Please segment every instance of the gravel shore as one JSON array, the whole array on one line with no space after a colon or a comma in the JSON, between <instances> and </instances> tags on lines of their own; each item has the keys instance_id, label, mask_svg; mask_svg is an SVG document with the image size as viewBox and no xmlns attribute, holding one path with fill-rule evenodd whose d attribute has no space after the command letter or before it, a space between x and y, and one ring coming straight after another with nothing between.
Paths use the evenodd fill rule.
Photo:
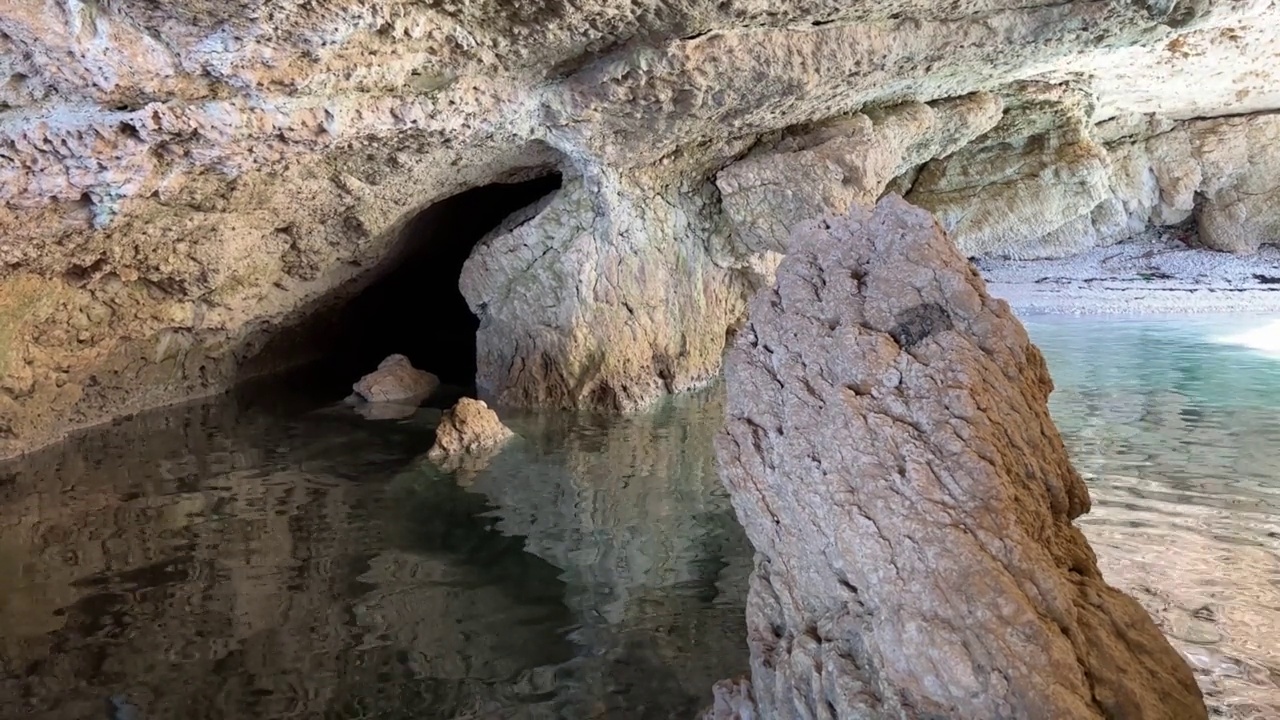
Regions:
<instances>
[{"instance_id":1,"label":"gravel shore","mask_svg":"<svg viewBox=\"0 0 1280 720\"><path fill-rule=\"evenodd\" d=\"M1280 313L1280 246L1266 245L1254 256L1239 256L1191 247L1171 236L1154 234L1148 237L1062 259L1023 261L982 259L975 262L993 295L1007 300L1019 313L1099 314Z\"/></svg>"}]
</instances>

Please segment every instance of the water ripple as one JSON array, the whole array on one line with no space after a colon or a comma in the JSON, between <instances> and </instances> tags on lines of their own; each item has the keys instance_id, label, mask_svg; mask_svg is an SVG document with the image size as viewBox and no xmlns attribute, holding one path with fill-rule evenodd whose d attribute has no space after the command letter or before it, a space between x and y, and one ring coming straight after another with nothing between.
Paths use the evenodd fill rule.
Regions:
<instances>
[{"instance_id":1,"label":"water ripple","mask_svg":"<svg viewBox=\"0 0 1280 720\"><path fill-rule=\"evenodd\" d=\"M1271 336L1248 331L1248 326L1274 328L1267 319L1219 318L1115 321L1035 318L1027 325L1047 358L1057 386L1050 405L1075 463L1090 484L1095 509L1080 520L1109 581L1136 596L1193 665L1216 717L1244 720L1280 718L1280 460L1280 363L1252 347Z\"/></svg>"}]
</instances>

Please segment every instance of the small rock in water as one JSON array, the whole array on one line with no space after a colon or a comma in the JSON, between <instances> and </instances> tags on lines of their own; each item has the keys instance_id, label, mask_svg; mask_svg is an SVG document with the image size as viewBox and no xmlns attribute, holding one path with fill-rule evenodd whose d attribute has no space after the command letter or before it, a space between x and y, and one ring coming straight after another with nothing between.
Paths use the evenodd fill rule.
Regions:
<instances>
[{"instance_id":1,"label":"small rock in water","mask_svg":"<svg viewBox=\"0 0 1280 720\"><path fill-rule=\"evenodd\" d=\"M408 358L398 353L389 356L380 363L377 370L363 377L353 385L353 389L358 398L371 403L397 403L409 406L415 406L434 392L440 385L439 379L431 373L414 368Z\"/></svg>"},{"instance_id":2,"label":"small rock in water","mask_svg":"<svg viewBox=\"0 0 1280 720\"><path fill-rule=\"evenodd\" d=\"M366 402L356 394L352 396L355 412L365 419L374 421L406 419L415 415L419 408L416 403L398 402Z\"/></svg>"},{"instance_id":3,"label":"small rock in water","mask_svg":"<svg viewBox=\"0 0 1280 720\"><path fill-rule=\"evenodd\" d=\"M1192 616L1179 615L1172 618L1166 631L1169 635L1186 642L1202 645L1218 643L1223 639L1221 631L1212 623Z\"/></svg>"},{"instance_id":4,"label":"small rock in water","mask_svg":"<svg viewBox=\"0 0 1280 720\"><path fill-rule=\"evenodd\" d=\"M428 458L436 462L446 469L457 469L464 464L466 456L486 456L513 437L513 433L501 421L493 410L483 401L464 397L451 409L445 412L438 427L435 443L428 453Z\"/></svg>"},{"instance_id":5,"label":"small rock in water","mask_svg":"<svg viewBox=\"0 0 1280 720\"><path fill-rule=\"evenodd\" d=\"M751 684L749 678L740 678L736 680L722 680L713 685L713 705L702 715L702 720L756 720L756 708L751 696Z\"/></svg>"}]
</instances>

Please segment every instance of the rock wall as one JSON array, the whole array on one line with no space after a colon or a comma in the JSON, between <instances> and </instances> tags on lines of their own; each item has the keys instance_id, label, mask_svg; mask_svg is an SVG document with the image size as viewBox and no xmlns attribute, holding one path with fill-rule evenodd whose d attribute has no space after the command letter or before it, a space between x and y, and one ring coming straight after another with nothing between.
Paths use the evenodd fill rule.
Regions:
<instances>
[{"instance_id":1,"label":"rock wall","mask_svg":"<svg viewBox=\"0 0 1280 720\"><path fill-rule=\"evenodd\" d=\"M909 103L866 114L858 114L802 132L790 132L776 142L759 144L750 155L727 166L715 176L723 209L731 225L734 241L748 251L785 253L792 228L802 222L829 214L843 215L853 208L872 206L892 180L934 158L950 155L993 128L1002 117L1002 99L987 92L931 104Z\"/></svg>"},{"instance_id":2,"label":"rock wall","mask_svg":"<svg viewBox=\"0 0 1280 720\"><path fill-rule=\"evenodd\" d=\"M1199 242L1212 249L1238 253L1254 253L1262 243L1280 242L1280 115L1264 113L1245 116L1176 122L1149 117L1119 118L1091 126L1084 96L1058 87L1040 87L1031 92L1051 96L1056 107L1025 106L1006 114L1005 121L991 133L949 157L928 163L918 174L906 197L936 214L961 249L970 256L988 255L1024 259L1067 256L1090 248L1122 242L1152 227L1170 227L1193 221ZM1035 122L1058 115L1064 120L1046 128Z\"/></svg>"},{"instance_id":3,"label":"rock wall","mask_svg":"<svg viewBox=\"0 0 1280 720\"><path fill-rule=\"evenodd\" d=\"M792 252L779 268L777 286L752 300L749 320L726 363L726 428L716 444L721 476L757 554L746 610L754 696L761 718L1205 718L1208 714L1190 669L1137 602L1104 582L1091 547L1072 521L1090 508L1089 490L1073 468L1046 406L1052 386L1045 362L1005 303L987 296L982 280L927 213L890 196L868 211L807 225L792 239Z\"/></svg>"},{"instance_id":4,"label":"rock wall","mask_svg":"<svg viewBox=\"0 0 1280 720\"><path fill-rule=\"evenodd\" d=\"M650 404L660 393L689 389L706 382L718 372L726 331L744 312L746 298L755 288L749 274L717 263L712 244L725 236L704 164L681 159L674 170L633 171L624 175L599 166L590 174L571 181L536 215L511 230L481 241L463 269L460 286L481 323L477 337L477 384L482 391L507 404L629 411Z\"/></svg>"},{"instance_id":5,"label":"rock wall","mask_svg":"<svg viewBox=\"0 0 1280 720\"><path fill-rule=\"evenodd\" d=\"M496 237L477 253L463 285L482 320L480 385L505 402L626 409L645 404L664 391L695 385L716 371L725 332L739 321L746 295L768 277L778 258L758 251L765 211L731 198L767 150L819 163L884 142L845 189L820 167L788 207L799 216L823 201L841 205L873 196L884 174L906 167L894 187L909 189L917 163L951 152L994 120L989 91L1014 108L1026 82L1081 88L1095 100L1085 124L1253 113L1278 108L1276 5L1270 0L1003 2L976 0L944 7L928 2L637 0L630 2L535 3L494 0L425 4L378 0L265 3L15 0L0 20L0 456L22 452L78 427L146 407L221 390L245 376L306 360L305 345L279 342L266 358L260 350L280 330L357 293L407 250L400 231L418 211L467 188L560 170L571 182L526 229ZM1084 218L1109 229L1118 216L1098 177L1099 135L1086 133L1044 156L1040 140L990 150L979 140L970 155L980 161L1032 147L1040 158L1018 171L1051 186L1065 177L1073 190L1052 208L1064 222L1035 226L1036 238ZM1274 228L1265 191L1272 161L1260 154L1229 170L1200 160L1207 243L1243 247ZM918 188L956 228L957 240L1008 253L1025 238L1008 228L989 230L946 202L962 184L956 161L918 172L938 179ZM1008 201L1026 213L1037 181L965 195L969 207ZM1123 141L1136 149L1158 141L1150 134Z\"/></svg>"}]
</instances>

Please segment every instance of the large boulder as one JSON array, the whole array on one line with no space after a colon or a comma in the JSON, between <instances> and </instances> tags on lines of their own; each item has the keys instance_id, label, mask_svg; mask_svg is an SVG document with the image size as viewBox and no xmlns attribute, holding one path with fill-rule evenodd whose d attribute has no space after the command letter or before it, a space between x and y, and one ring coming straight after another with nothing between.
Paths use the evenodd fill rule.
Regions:
<instances>
[{"instance_id":1,"label":"large boulder","mask_svg":"<svg viewBox=\"0 0 1280 720\"><path fill-rule=\"evenodd\" d=\"M1188 720L1207 714L1191 671L1137 602L1105 583L1087 540L1072 521L1090 508L1089 491L1071 464L1045 404L1053 386L1044 362L1005 302L988 297L982 281L927 213L892 195L874 208L801 228L778 272L777 285L753 299L748 322L727 359L727 427L716 443L722 478L758 555L749 593L747 617L754 695L762 718L1110 718Z\"/></svg>"}]
</instances>

